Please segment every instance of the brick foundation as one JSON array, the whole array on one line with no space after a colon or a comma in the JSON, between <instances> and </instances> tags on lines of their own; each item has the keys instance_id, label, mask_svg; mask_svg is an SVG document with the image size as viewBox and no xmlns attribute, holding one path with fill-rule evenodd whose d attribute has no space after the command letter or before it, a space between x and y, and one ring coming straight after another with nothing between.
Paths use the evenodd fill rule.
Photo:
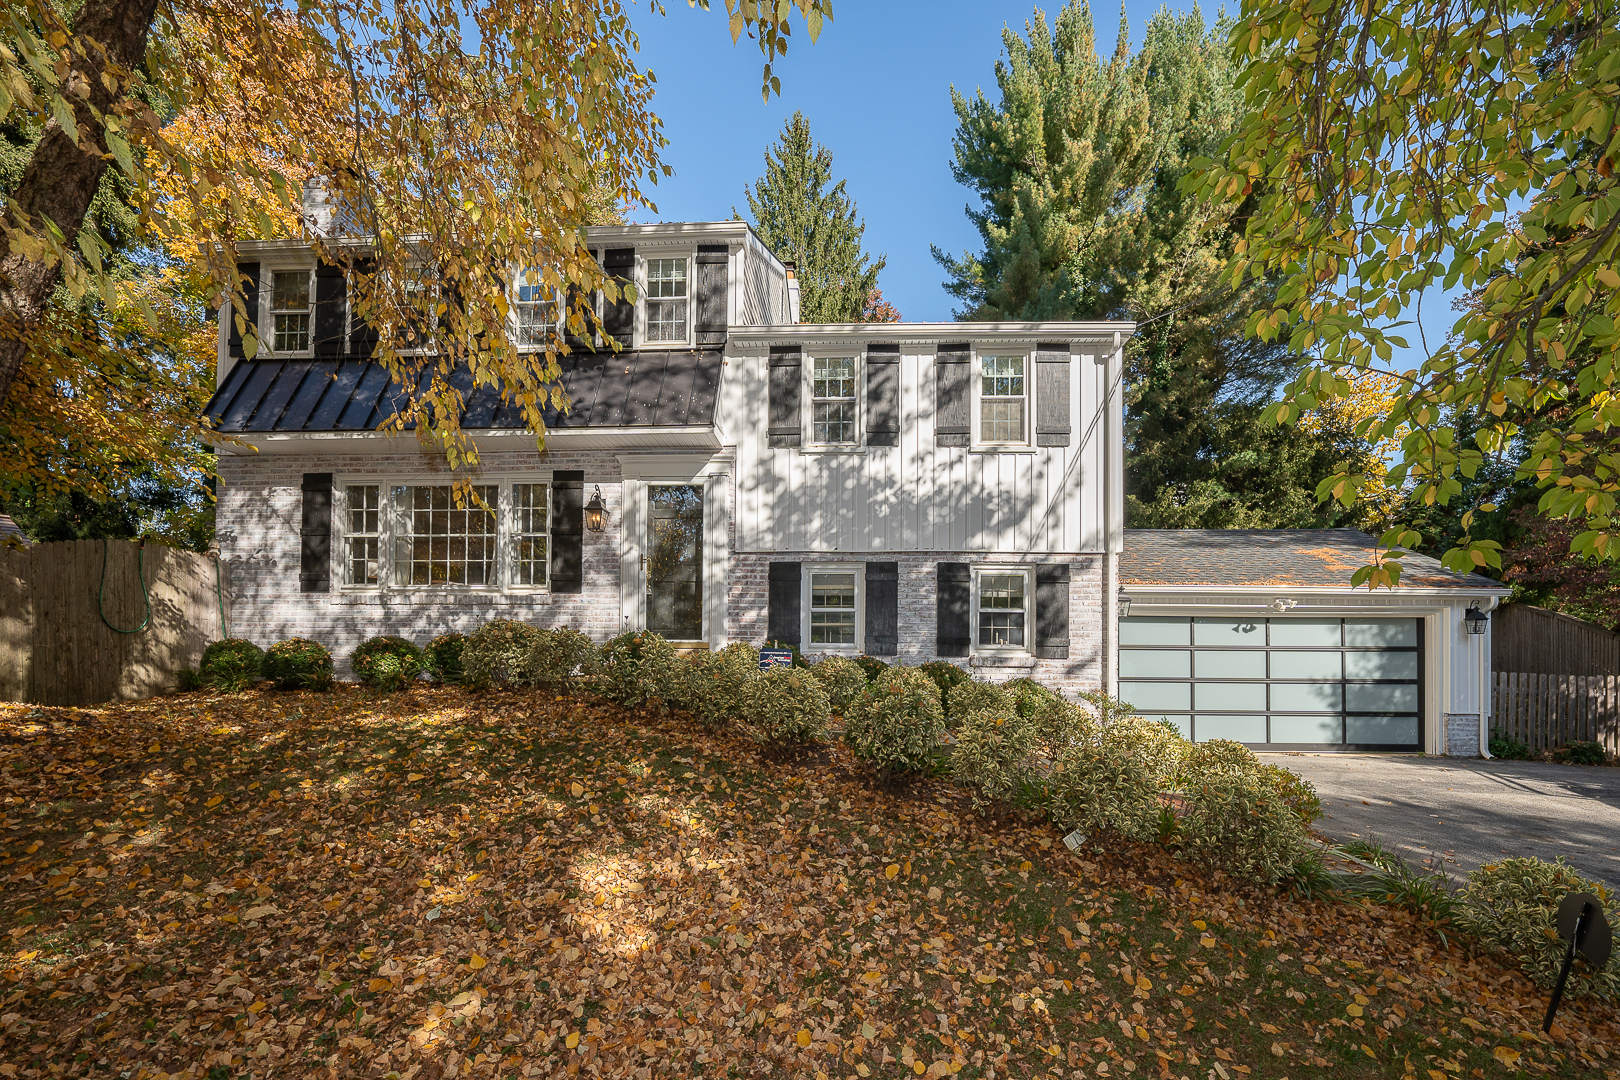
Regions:
<instances>
[{"instance_id":1,"label":"brick foundation","mask_svg":"<svg viewBox=\"0 0 1620 1080\"><path fill-rule=\"evenodd\" d=\"M1466 757L1477 757L1481 755L1479 732L1480 718L1478 714L1460 714L1448 713L1444 715L1445 733L1443 753L1447 756Z\"/></svg>"}]
</instances>

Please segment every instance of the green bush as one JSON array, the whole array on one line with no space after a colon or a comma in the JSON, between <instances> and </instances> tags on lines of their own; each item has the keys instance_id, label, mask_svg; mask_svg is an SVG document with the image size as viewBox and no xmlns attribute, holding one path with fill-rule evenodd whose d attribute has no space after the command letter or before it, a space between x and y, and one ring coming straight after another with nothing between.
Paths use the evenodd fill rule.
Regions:
<instances>
[{"instance_id":1,"label":"green bush","mask_svg":"<svg viewBox=\"0 0 1620 1080\"><path fill-rule=\"evenodd\" d=\"M531 651L539 641L541 633L537 627L515 620L497 619L480 625L467 640L461 653L462 682L469 687L479 689L495 686L520 685L524 683Z\"/></svg>"},{"instance_id":2,"label":"green bush","mask_svg":"<svg viewBox=\"0 0 1620 1080\"><path fill-rule=\"evenodd\" d=\"M1029 719L1038 712L1062 700L1060 695L1026 676L1008 681L1001 688L1008 694L1020 716Z\"/></svg>"},{"instance_id":3,"label":"green bush","mask_svg":"<svg viewBox=\"0 0 1620 1080\"><path fill-rule=\"evenodd\" d=\"M1000 686L988 682L972 679L952 689L949 707L945 709L947 727L952 731L958 730L968 715L980 710L1010 710L1014 708L1012 701Z\"/></svg>"},{"instance_id":4,"label":"green bush","mask_svg":"<svg viewBox=\"0 0 1620 1080\"><path fill-rule=\"evenodd\" d=\"M206 649L198 666L197 679L199 685L227 692L235 692L249 688L261 677L264 652L249 640L231 638L212 643Z\"/></svg>"},{"instance_id":5,"label":"green bush","mask_svg":"<svg viewBox=\"0 0 1620 1080\"><path fill-rule=\"evenodd\" d=\"M855 662L861 669L869 683L891 669L892 666L879 659L864 654L855 658Z\"/></svg>"},{"instance_id":6,"label":"green bush","mask_svg":"<svg viewBox=\"0 0 1620 1080\"><path fill-rule=\"evenodd\" d=\"M699 652L692 655L677 671L671 700L694 716L706 730L715 731L742 725L743 719L743 692L748 683L760 675L757 650L740 642L729 645L717 653Z\"/></svg>"},{"instance_id":7,"label":"green bush","mask_svg":"<svg viewBox=\"0 0 1620 1080\"><path fill-rule=\"evenodd\" d=\"M928 770L942 746L944 726L937 685L928 676L913 668L886 668L852 701L845 715L845 739L855 754L885 777Z\"/></svg>"},{"instance_id":8,"label":"green bush","mask_svg":"<svg viewBox=\"0 0 1620 1080\"><path fill-rule=\"evenodd\" d=\"M941 705L948 719L951 715L951 693L955 688L971 681L971 677L968 672L946 660L935 660L923 663L917 668L934 680L940 691Z\"/></svg>"},{"instance_id":9,"label":"green bush","mask_svg":"<svg viewBox=\"0 0 1620 1080\"><path fill-rule=\"evenodd\" d=\"M1193 748L1193 744L1186 740L1175 725L1160 721L1149 721L1139 717L1115 722L1114 728L1117 737L1128 737L1137 745L1161 791L1178 786L1183 765ZM1251 753L1250 760L1258 764Z\"/></svg>"},{"instance_id":10,"label":"green bush","mask_svg":"<svg viewBox=\"0 0 1620 1080\"><path fill-rule=\"evenodd\" d=\"M1290 770L1277 765L1265 764L1260 769L1283 801L1300 819L1307 826L1322 816L1321 802L1313 784Z\"/></svg>"},{"instance_id":11,"label":"green bush","mask_svg":"<svg viewBox=\"0 0 1620 1080\"><path fill-rule=\"evenodd\" d=\"M1510 736L1498 734L1493 732L1488 742L1488 749L1491 757L1509 760L1527 760L1531 758L1531 752L1529 746L1524 742Z\"/></svg>"},{"instance_id":12,"label":"green bush","mask_svg":"<svg viewBox=\"0 0 1620 1080\"><path fill-rule=\"evenodd\" d=\"M464 679L463 656L468 638L459 632L447 632L434 637L423 650L427 671L435 681L446 684L460 684Z\"/></svg>"},{"instance_id":13,"label":"green bush","mask_svg":"<svg viewBox=\"0 0 1620 1080\"><path fill-rule=\"evenodd\" d=\"M1034 729L1038 752L1050 761L1056 761L1065 749L1084 741L1095 738L1098 729L1089 711L1081 705L1055 695L1052 699L1041 703L1033 710L1028 719Z\"/></svg>"},{"instance_id":14,"label":"green bush","mask_svg":"<svg viewBox=\"0 0 1620 1080\"><path fill-rule=\"evenodd\" d=\"M587 671L595 680L595 688L602 696L621 705L635 707L655 698L676 704L681 700L682 665L672 645L658 634L648 631L623 633L612 639L591 657Z\"/></svg>"},{"instance_id":15,"label":"green bush","mask_svg":"<svg viewBox=\"0 0 1620 1080\"><path fill-rule=\"evenodd\" d=\"M1555 916L1558 906L1569 893L1588 892L1599 898L1611 926L1620 925L1620 910L1614 893L1599 883L1583 877L1561 858L1551 863L1533 858L1511 858L1480 867L1471 873L1460 897L1456 918L1459 928L1490 948L1497 949L1540 987L1552 986L1567 946L1556 934ZM1582 960L1575 961L1565 994L1613 999L1620 993L1620 965L1612 961L1597 973Z\"/></svg>"},{"instance_id":16,"label":"green bush","mask_svg":"<svg viewBox=\"0 0 1620 1080\"><path fill-rule=\"evenodd\" d=\"M397 636L377 636L365 641L351 654L350 665L356 676L363 684L384 691L394 691L402 689L417 679L424 669L425 663L422 651L410 641Z\"/></svg>"},{"instance_id":17,"label":"green bush","mask_svg":"<svg viewBox=\"0 0 1620 1080\"><path fill-rule=\"evenodd\" d=\"M1048 782L1050 811L1056 825L1065 830L1077 829L1088 835L1110 834L1131 840L1148 841L1158 835L1159 787L1142 739L1135 737L1135 729L1117 724L1097 729L1091 737L1074 741L1060 751Z\"/></svg>"},{"instance_id":18,"label":"green bush","mask_svg":"<svg viewBox=\"0 0 1620 1080\"><path fill-rule=\"evenodd\" d=\"M1553 753L1554 760L1569 763L1583 765L1603 765L1607 759L1607 755L1601 743L1594 741L1573 741Z\"/></svg>"},{"instance_id":19,"label":"green bush","mask_svg":"<svg viewBox=\"0 0 1620 1080\"><path fill-rule=\"evenodd\" d=\"M1018 713L1007 696L1002 694L1000 701L987 700L984 705L966 711L959 719L951 761L952 770L957 779L973 789L973 801L976 808L986 803L1010 803L1028 795L1039 781L1033 756L1037 740L1033 723ZM966 694L958 694L957 702Z\"/></svg>"},{"instance_id":20,"label":"green bush","mask_svg":"<svg viewBox=\"0 0 1620 1080\"><path fill-rule=\"evenodd\" d=\"M332 686L334 665L330 652L318 642L302 638L291 638L273 644L265 653L262 663L262 675L272 680L275 688L281 690L326 690Z\"/></svg>"},{"instance_id":21,"label":"green bush","mask_svg":"<svg viewBox=\"0 0 1620 1080\"><path fill-rule=\"evenodd\" d=\"M742 692L743 731L752 741L774 749L779 749L825 738L830 717L829 700L819 681L806 671L788 667L762 673L747 681Z\"/></svg>"},{"instance_id":22,"label":"green bush","mask_svg":"<svg viewBox=\"0 0 1620 1080\"><path fill-rule=\"evenodd\" d=\"M577 669L588 664L594 651L594 645L588 636L577 630L569 628L539 630L522 665L523 681L532 685L552 685L563 682Z\"/></svg>"},{"instance_id":23,"label":"green bush","mask_svg":"<svg viewBox=\"0 0 1620 1080\"><path fill-rule=\"evenodd\" d=\"M828 697L833 713L843 714L851 701L865 689L867 682L864 672L854 661L844 656L832 655L824 657L809 669L817 679Z\"/></svg>"},{"instance_id":24,"label":"green bush","mask_svg":"<svg viewBox=\"0 0 1620 1080\"><path fill-rule=\"evenodd\" d=\"M1274 780L1263 771L1253 753L1240 744L1226 740L1213 740L1193 746L1181 766L1180 777L1187 808L1178 825L1182 855L1232 876L1272 884L1289 876L1309 850L1307 831L1299 813L1284 797Z\"/></svg>"}]
</instances>

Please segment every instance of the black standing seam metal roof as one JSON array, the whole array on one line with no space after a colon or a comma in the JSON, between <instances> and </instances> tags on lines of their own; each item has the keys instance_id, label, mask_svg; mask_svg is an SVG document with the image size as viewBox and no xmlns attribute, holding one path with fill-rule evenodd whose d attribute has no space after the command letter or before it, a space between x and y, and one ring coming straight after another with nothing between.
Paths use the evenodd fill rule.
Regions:
<instances>
[{"instance_id":1,"label":"black standing seam metal roof","mask_svg":"<svg viewBox=\"0 0 1620 1080\"><path fill-rule=\"evenodd\" d=\"M378 362L350 359L263 359L238 361L206 407L205 415L227 433L365 431L374 430L399 409L405 396ZM565 413L550 407L545 412L547 428L707 426L713 424L723 361L720 350L682 351L653 350L636 352L574 354L560 358L562 384L572 409ZM462 426L471 430L520 428L523 423L518 405L504 401L496 388L472 386L470 373L460 369L450 380L465 393Z\"/></svg>"}]
</instances>

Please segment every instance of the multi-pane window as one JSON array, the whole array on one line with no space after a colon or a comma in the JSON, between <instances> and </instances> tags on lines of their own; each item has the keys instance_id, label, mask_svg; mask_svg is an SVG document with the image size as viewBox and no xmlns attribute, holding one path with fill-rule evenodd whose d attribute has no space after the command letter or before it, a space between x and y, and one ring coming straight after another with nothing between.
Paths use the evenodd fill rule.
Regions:
<instances>
[{"instance_id":1,"label":"multi-pane window","mask_svg":"<svg viewBox=\"0 0 1620 1080\"><path fill-rule=\"evenodd\" d=\"M380 503L380 487L376 485L348 485L345 492L345 504L347 512L347 528L345 532L347 572L347 583L357 585L373 585L379 582L379 545L381 520Z\"/></svg>"},{"instance_id":2,"label":"multi-pane window","mask_svg":"<svg viewBox=\"0 0 1620 1080\"><path fill-rule=\"evenodd\" d=\"M307 352L310 348L312 312L311 273L307 270L277 271L272 273L271 308L274 348L277 353Z\"/></svg>"},{"instance_id":3,"label":"multi-pane window","mask_svg":"<svg viewBox=\"0 0 1620 1080\"><path fill-rule=\"evenodd\" d=\"M401 322L401 339L398 350L403 353L421 353L433 351L433 336L438 326L440 301L438 283L430 268L419 267L408 270L403 280L404 312Z\"/></svg>"},{"instance_id":4,"label":"multi-pane window","mask_svg":"<svg viewBox=\"0 0 1620 1080\"><path fill-rule=\"evenodd\" d=\"M1007 573L984 573L979 576L978 621L978 645L986 647L1023 647L1025 643L1025 632L1027 609L1026 574L1019 572Z\"/></svg>"},{"instance_id":5,"label":"multi-pane window","mask_svg":"<svg viewBox=\"0 0 1620 1080\"><path fill-rule=\"evenodd\" d=\"M520 348L535 347L544 347L552 337L557 318L556 306L551 290L543 285L521 282L517 287L513 306L515 318L515 342Z\"/></svg>"},{"instance_id":6,"label":"multi-pane window","mask_svg":"<svg viewBox=\"0 0 1620 1080\"><path fill-rule=\"evenodd\" d=\"M812 390L812 441L816 443L853 444L856 440L856 391L855 360L851 358L815 358L813 365Z\"/></svg>"},{"instance_id":7,"label":"multi-pane window","mask_svg":"<svg viewBox=\"0 0 1620 1080\"><path fill-rule=\"evenodd\" d=\"M814 572L810 575L810 642L812 646L854 646L856 642L856 576L852 571Z\"/></svg>"},{"instance_id":8,"label":"multi-pane window","mask_svg":"<svg viewBox=\"0 0 1620 1080\"><path fill-rule=\"evenodd\" d=\"M651 259L647 261L646 341L654 343L683 342L687 340L688 291L687 262L684 258L671 259Z\"/></svg>"},{"instance_id":9,"label":"multi-pane window","mask_svg":"<svg viewBox=\"0 0 1620 1080\"><path fill-rule=\"evenodd\" d=\"M982 442L1013 443L1025 441L1026 392L1025 358L1021 356L988 356L982 358L982 380L980 410L980 437Z\"/></svg>"},{"instance_id":10,"label":"multi-pane window","mask_svg":"<svg viewBox=\"0 0 1620 1080\"><path fill-rule=\"evenodd\" d=\"M456 585L487 586L495 584L497 487L493 486L474 486L470 497L458 506L449 485L396 487L394 494L403 536L396 537L394 574L397 585Z\"/></svg>"},{"instance_id":11,"label":"multi-pane window","mask_svg":"<svg viewBox=\"0 0 1620 1080\"><path fill-rule=\"evenodd\" d=\"M512 491L511 537L513 555L512 584L519 586L538 586L546 583L548 559L547 536L547 486L543 484L513 484Z\"/></svg>"}]
</instances>

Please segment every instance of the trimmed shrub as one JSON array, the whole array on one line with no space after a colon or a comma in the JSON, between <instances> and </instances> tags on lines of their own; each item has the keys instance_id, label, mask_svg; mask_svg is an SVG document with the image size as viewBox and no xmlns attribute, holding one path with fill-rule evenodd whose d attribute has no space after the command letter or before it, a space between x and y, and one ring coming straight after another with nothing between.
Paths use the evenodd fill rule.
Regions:
<instances>
[{"instance_id":1,"label":"trimmed shrub","mask_svg":"<svg viewBox=\"0 0 1620 1080\"><path fill-rule=\"evenodd\" d=\"M1226 740L1212 740L1192 747L1181 767L1181 785L1188 804L1179 824L1181 851L1186 857L1234 876L1255 879L1270 885L1289 876L1309 849L1305 823L1245 746Z\"/></svg>"},{"instance_id":2,"label":"trimmed shrub","mask_svg":"<svg viewBox=\"0 0 1620 1080\"><path fill-rule=\"evenodd\" d=\"M891 669L890 665L879 659L864 654L855 658L854 662L859 666L869 683Z\"/></svg>"},{"instance_id":3,"label":"trimmed shrub","mask_svg":"<svg viewBox=\"0 0 1620 1080\"><path fill-rule=\"evenodd\" d=\"M944 725L938 689L933 680L915 668L890 668L886 669L852 700L845 715L845 740L857 755L884 776L928 770L942 745Z\"/></svg>"},{"instance_id":4,"label":"trimmed shrub","mask_svg":"<svg viewBox=\"0 0 1620 1080\"><path fill-rule=\"evenodd\" d=\"M447 684L460 684L464 678L463 655L468 638L461 633L452 631L441 634L432 639L424 649L424 655L427 671L436 682Z\"/></svg>"},{"instance_id":5,"label":"trimmed shrub","mask_svg":"<svg viewBox=\"0 0 1620 1080\"><path fill-rule=\"evenodd\" d=\"M1280 797L1300 819L1307 826L1322 816L1321 802L1313 784L1289 770L1278 765L1266 764L1261 766L1262 772L1275 789Z\"/></svg>"},{"instance_id":6,"label":"trimmed shrub","mask_svg":"<svg viewBox=\"0 0 1620 1080\"><path fill-rule=\"evenodd\" d=\"M936 660L923 663L917 668L934 680L940 691L941 705L947 717L948 723L951 715L951 693L955 688L971 681L971 677L968 672L946 660Z\"/></svg>"},{"instance_id":7,"label":"trimmed shrub","mask_svg":"<svg viewBox=\"0 0 1620 1080\"><path fill-rule=\"evenodd\" d=\"M384 691L394 691L402 689L418 678L424 668L424 657L422 651L410 641L397 636L375 636L364 642L351 654L350 665L358 679L367 686Z\"/></svg>"},{"instance_id":8,"label":"trimmed shrub","mask_svg":"<svg viewBox=\"0 0 1620 1080\"><path fill-rule=\"evenodd\" d=\"M1601 743L1594 741L1573 741L1555 751L1552 756L1555 761L1583 765L1603 765L1608 757Z\"/></svg>"},{"instance_id":9,"label":"trimmed shrub","mask_svg":"<svg viewBox=\"0 0 1620 1080\"><path fill-rule=\"evenodd\" d=\"M302 638L291 638L273 644L265 653L262 664L263 675L271 680L277 690L326 690L332 686L334 665L330 652L318 642Z\"/></svg>"},{"instance_id":10,"label":"trimmed shrub","mask_svg":"<svg viewBox=\"0 0 1620 1080\"><path fill-rule=\"evenodd\" d=\"M594 651L594 645L588 636L577 630L569 628L556 628L538 631L525 659L522 669L523 681L532 685L554 685L567 679L576 669L588 664Z\"/></svg>"},{"instance_id":11,"label":"trimmed shrub","mask_svg":"<svg viewBox=\"0 0 1620 1080\"><path fill-rule=\"evenodd\" d=\"M1008 681L1003 686L1003 691L1010 696L1020 716L1029 719L1036 713L1063 699L1059 694L1027 677L1022 677Z\"/></svg>"},{"instance_id":12,"label":"trimmed shrub","mask_svg":"<svg viewBox=\"0 0 1620 1080\"><path fill-rule=\"evenodd\" d=\"M866 688L865 674L855 662L845 656L831 655L823 658L810 668L811 673L815 676L829 700L830 707L834 713L841 714L846 710L850 702Z\"/></svg>"},{"instance_id":13,"label":"trimmed shrub","mask_svg":"<svg viewBox=\"0 0 1620 1080\"><path fill-rule=\"evenodd\" d=\"M249 688L261 677L264 653L258 646L247 640L230 638L212 643L206 649L198 666L197 681L199 685L227 692L235 692Z\"/></svg>"},{"instance_id":14,"label":"trimmed shrub","mask_svg":"<svg viewBox=\"0 0 1620 1080\"><path fill-rule=\"evenodd\" d=\"M1034 725L1014 709L1011 700L1003 694L1001 702L988 701L982 706L967 711L958 722L951 762L954 776L973 789L973 802L976 809L985 803L1009 803L1028 793L1038 783L1033 754L1037 743Z\"/></svg>"},{"instance_id":15,"label":"trimmed shrub","mask_svg":"<svg viewBox=\"0 0 1620 1080\"><path fill-rule=\"evenodd\" d=\"M461 653L462 681L468 687L480 689L492 686L522 685L526 678L526 669L531 651L540 640L541 630L531 625L517 620L497 619L480 625L467 640Z\"/></svg>"},{"instance_id":16,"label":"trimmed shrub","mask_svg":"<svg viewBox=\"0 0 1620 1080\"><path fill-rule=\"evenodd\" d=\"M742 724L743 718L743 690L749 682L760 675L757 651L745 643L734 643L717 653L701 652L692 655L678 672L672 700L692 714L706 730L714 731Z\"/></svg>"},{"instance_id":17,"label":"trimmed shrub","mask_svg":"<svg viewBox=\"0 0 1620 1080\"><path fill-rule=\"evenodd\" d=\"M830 717L829 700L819 681L808 672L789 667L762 673L744 683L741 695L744 733L754 742L777 749L825 738Z\"/></svg>"},{"instance_id":18,"label":"trimmed shrub","mask_svg":"<svg viewBox=\"0 0 1620 1080\"><path fill-rule=\"evenodd\" d=\"M648 631L624 633L612 639L591 657L587 671L596 681L595 689L603 696L621 705L635 707L655 697L670 702L679 702L683 669L672 645L658 634Z\"/></svg>"},{"instance_id":19,"label":"trimmed shrub","mask_svg":"<svg viewBox=\"0 0 1620 1080\"><path fill-rule=\"evenodd\" d=\"M1067 748L1096 737L1097 727L1090 713L1081 705L1054 695L1051 700L1040 703L1028 717L1035 733L1038 753L1055 762Z\"/></svg>"},{"instance_id":20,"label":"trimmed shrub","mask_svg":"<svg viewBox=\"0 0 1620 1080\"><path fill-rule=\"evenodd\" d=\"M1100 729L1094 737L1075 741L1060 752L1049 780L1049 800L1053 821L1065 830L1077 829L1089 835L1110 834L1132 840L1151 840L1157 833L1159 787L1140 738L1133 738L1134 731L1121 726Z\"/></svg>"},{"instance_id":21,"label":"trimmed shrub","mask_svg":"<svg viewBox=\"0 0 1620 1080\"><path fill-rule=\"evenodd\" d=\"M1194 745L1182 736L1176 725L1162 721L1149 721L1139 717L1115 722L1113 728L1119 737L1131 739L1136 743L1160 791L1179 786L1181 771ZM1250 760L1258 764L1251 753Z\"/></svg>"},{"instance_id":22,"label":"trimmed shrub","mask_svg":"<svg viewBox=\"0 0 1620 1080\"><path fill-rule=\"evenodd\" d=\"M972 679L954 688L951 694L950 705L945 711L947 728L954 732L958 730L968 715L976 711L989 710L997 711L1014 709L1012 701L1001 687L988 682Z\"/></svg>"},{"instance_id":23,"label":"trimmed shrub","mask_svg":"<svg viewBox=\"0 0 1620 1080\"><path fill-rule=\"evenodd\" d=\"M1552 986L1567 946L1557 935L1555 919L1558 906L1569 893L1588 892L1600 899L1610 925L1620 924L1620 911L1615 892L1581 875L1561 858L1551 863L1533 858L1511 858L1479 867L1470 874L1455 915L1459 928L1516 963L1531 981L1544 988ZM1612 962L1596 973L1582 958L1573 965L1565 993L1570 996L1594 996L1612 999L1620 994L1620 966Z\"/></svg>"}]
</instances>

